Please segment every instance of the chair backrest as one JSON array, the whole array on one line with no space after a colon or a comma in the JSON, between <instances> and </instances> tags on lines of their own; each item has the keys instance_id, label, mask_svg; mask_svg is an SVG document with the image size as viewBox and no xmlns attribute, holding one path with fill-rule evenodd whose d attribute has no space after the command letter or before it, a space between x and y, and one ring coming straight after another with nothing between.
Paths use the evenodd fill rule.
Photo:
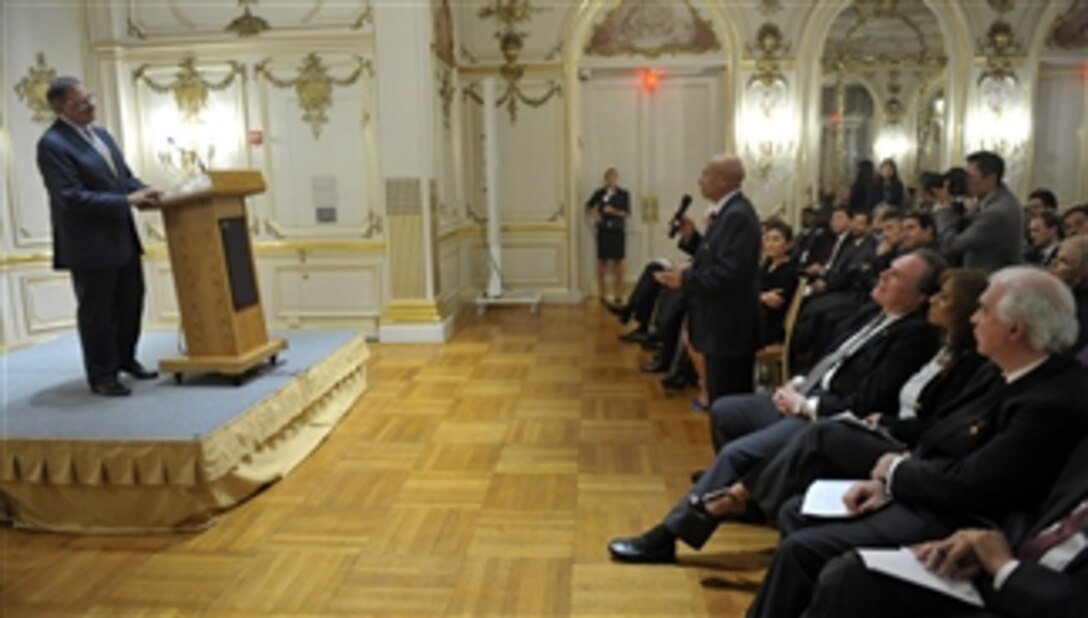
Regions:
<instances>
[{"instance_id":1,"label":"chair backrest","mask_svg":"<svg viewBox=\"0 0 1088 618\"><path fill-rule=\"evenodd\" d=\"M790 349L793 333L802 304L804 299L807 286L804 278L799 278L794 294L790 301L783 323L784 330L783 353L782 367L783 371L783 379L786 380L790 379L788 366L790 355Z\"/></svg>"}]
</instances>

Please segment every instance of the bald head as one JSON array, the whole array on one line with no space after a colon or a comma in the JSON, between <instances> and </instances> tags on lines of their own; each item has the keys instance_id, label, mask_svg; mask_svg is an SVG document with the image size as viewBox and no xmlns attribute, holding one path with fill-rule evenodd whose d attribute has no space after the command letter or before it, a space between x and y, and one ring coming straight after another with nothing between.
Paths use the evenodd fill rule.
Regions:
<instances>
[{"instance_id":1,"label":"bald head","mask_svg":"<svg viewBox=\"0 0 1088 618\"><path fill-rule=\"evenodd\" d=\"M702 193L705 198L714 202L721 200L724 196L741 187L745 177L745 171L743 163L738 156L727 154L720 154L713 157L708 161L702 172L699 182Z\"/></svg>"}]
</instances>

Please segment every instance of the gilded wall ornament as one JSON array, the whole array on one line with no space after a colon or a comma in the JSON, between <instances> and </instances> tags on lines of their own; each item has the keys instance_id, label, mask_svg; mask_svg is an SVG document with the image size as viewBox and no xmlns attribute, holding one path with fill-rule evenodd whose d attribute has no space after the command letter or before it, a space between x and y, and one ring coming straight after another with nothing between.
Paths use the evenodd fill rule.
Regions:
<instances>
[{"instance_id":1,"label":"gilded wall ornament","mask_svg":"<svg viewBox=\"0 0 1088 618\"><path fill-rule=\"evenodd\" d=\"M653 58L666 54L690 53L699 54L721 50L721 45L709 21L702 18L689 0L678 2L674 0L627 0L607 13L604 19L593 31L585 50L588 55L608 56L627 55L638 55Z\"/></svg>"},{"instance_id":2,"label":"gilded wall ornament","mask_svg":"<svg viewBox=\"0 0 1088 618\"><path fill-rule=\"evenodd\" d=\"M1009 81L1016 83L1018 79L1013 68L1012 57L1020 52L1020 44L1015 38L1011 25L998 19L990 27L980 45L986 54L987 62L987 68L980 74L979 84L991 81L998 82Z\"/></svg>"},{"instance_id":3,"label":"gilded wall ornament","mask_svg":"<svg viewBox=\"0 0 1088 618\"><path fill-rule=\"evenodd\" d=\"M451 116L451 107L457 89L454 83L452 70L444 67L439 72L439 84L438 93L441 103L443 118L443 123L446 128L450 128Z\"/></svg>"},{"instance_id":4,"label":"gilded wall ornament","mask_svg":"<svg viewBox=\"0 0 1088 618\"><path fill-rule=\"evenodd\" d=\"M256 5L258 0L238 0L238 3L244 10L242 14L231 21L224 29L226 32L232 32L241 37L246 37L259 35L263 32L271 29L269 22L263 18L251 12L250 5Z\"/></svg>"},{"instance_id":5,"label":"gilded wall ornament","mask_svg":"<svg viewBox=\"0 0 1088 618\"><path fill-rule=\"evenodd\" d=\"M43 52L37 52L35 65L29 68L26 75L15 85L15 92L17 96L32 112L32 121L38 123L45 123L51 121L54 116L48 101L47 96L49 85L56 76L56 70L47 64Z\"/></svg>"},{"instance_id":6,"label":"gilded wall ornament","mask_svg":"<svg viewBox=\"0 0 1088 618\"><path fill-rule=\"evenodd\" d=\"M506 108L512 122L516 122L519 103L535 107L542 106L554 96L561 93L561 85L550 81L547 89L542 95L534 97L523 91L520 84L525 68L518 60L527 34L517 29L519 24L530 21L533 15L547 10L531 6L530 0L493 0L493 4L480 9L477 16L482 19L494 19L499 27L494 36L499 40L500 50L505 62L499 69L499 75L504 83L502 93L496 102L497 106Z\"/></svg>"},{"instance_id":7,"label":"gilded wall ornament","mask_svg":"<svg viewBox=\"0 0 1088 618\"><path fill-rule=\"evenodd\" d=\"M779 60L789 51L790 45L785 39L777 24L767 22L757 31L755 44L747 44L748 54L756 58L756 74L749 83L750 87L753 81L758 81L768 88L777 83L785 84L785 78L781 71Z\"/></svg>"},{"instance_id":8,"label":"gilded wall ornament","mask_svg":"<svg viewBox=\"0 0 1088 618\"><path fill-rule=\"evenodd\" d=\"M179 69L173 82L166 84L157 83L146 74L151 65L144 64L139 67L133 73L133 81L145 83L152 91L161 94L172 93L178 110L185 121L192 121L199 117L200 113L207 105L209 91L222 91L232 84L236 76L245 76L245 66L233 61L228 62L229 70L227 75L215 82L208 81L196 70L194 57L187 57L178 64Z\"/></svg>"},{"instance_id":9,"label":"gilded wall ornament","mask_svg":"<svg viewBox=\"0 0 1088 618\"><path fill-rule=\"evenodd\" d=\"M313 52L304 57L298 71L298 77L288 80L278 78L267 68L272 58L267 58L254 68L257 75L265 77L277 88L294 88L303 111L302 120L310 125L315 139L319 139L321 131L328 120L326 112L333 104L332 93L334 86L351 86L357 82L364 69L372 72L373 68L371 61L355 56L357 66L351 74L343 78L332 77L319 56Z\"/></svg>"}]
</instances>

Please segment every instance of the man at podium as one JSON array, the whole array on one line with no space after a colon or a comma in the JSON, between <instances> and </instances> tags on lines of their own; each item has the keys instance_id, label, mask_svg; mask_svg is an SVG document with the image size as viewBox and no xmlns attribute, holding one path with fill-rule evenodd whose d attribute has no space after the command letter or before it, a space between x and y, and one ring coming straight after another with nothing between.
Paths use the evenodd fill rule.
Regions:
<instances>
[{"instance_id":1,"label":"man at podium","mask_svg":"<svg viewBox=\"0 0 1088 618\"><path fill-rule=\"evenodd\" d=\"M37 143L37 163L49 196L53 238L53 268L70 271L77 302L77 319L86 375L92 392L105 396L127 396L131 391L117 379L122 371L138 379L154 379L159 374L142 366L135 357L142 316L144 287L141 259L142 249L130 208L159 202L161 191L148 187L132 174L114 140L104 129L92 126L96 110L94 98L77 78L59 76L50 85L46 98L58 117Z\"/></svg>"}]
</instances>

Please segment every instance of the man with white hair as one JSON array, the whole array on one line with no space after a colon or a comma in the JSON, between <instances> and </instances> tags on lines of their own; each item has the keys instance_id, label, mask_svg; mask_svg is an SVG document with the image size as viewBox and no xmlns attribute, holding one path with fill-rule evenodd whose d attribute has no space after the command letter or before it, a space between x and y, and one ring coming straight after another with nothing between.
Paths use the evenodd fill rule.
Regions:
<instances>
[{"instance_id":1,"label":"man with white hair","mask_svg":"<svg viewBox=\"0 0 1088 618\"><path fill-rule=\"evenodd\" d=\"M1088 398L1088 373L1064 353L1077 336L1074 301L1068 287L1048 273L1029 267L1010 267L995 273L972 320L979 353L989 359L1004 378L997 388L968 388L937 409L936 417L942 419L929 430L912 453L887 454L873 468L870 480L856 483L844 499L858 519L821 525L800 515L798 497L785 505L778 518L784 537L747 617L787 618L800 616L812 597L818 574L828 561L850 549L862 547L899 547L945 537L968 523L1001 521L1014 512L1028 510L1041 502L1077 443L1088 433L1088 414L1083 407Z\"/></svg>"},{"instance_id":2,"label":"man with white hair","mask_svg":"<svg viewBox=\"0 0 1088 618\"><path fill-rule=\"evenodd\" d=\"M760 319L759 260L762 234L758 218L752 205L741 189L745 176L744 163L735 155L717 155L708 160L698 182L703 197L714 204L709 213L705 236L699 238L689 217L680 221L680 231L685 242L695 244L693 259L656 274L654 279L667 288L681 290L688 299L691 342L706 359L706 388L710 402L726 394L749 393L753 390L754 366Z\"/></svg>"}]
</instances>

